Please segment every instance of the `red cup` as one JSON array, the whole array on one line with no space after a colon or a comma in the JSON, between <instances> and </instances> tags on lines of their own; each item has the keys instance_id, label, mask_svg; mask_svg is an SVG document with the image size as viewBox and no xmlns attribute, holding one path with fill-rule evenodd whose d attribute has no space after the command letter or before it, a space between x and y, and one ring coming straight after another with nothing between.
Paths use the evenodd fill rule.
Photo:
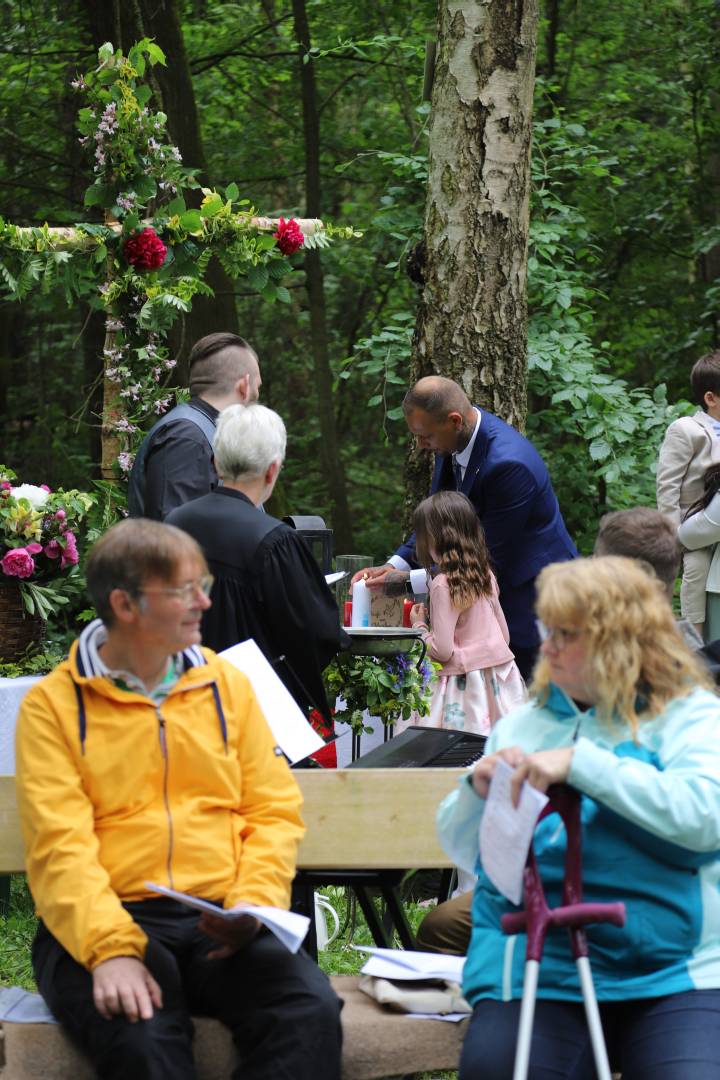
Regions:
<instances>
[{"instance_id":1,"label":"red cup","mask_svg":"<svg viewBox=\"0 0 720 1080\"><path fill-rule=\"evenodd\" d=\"M411 627L410 613L414 605L412 599L405 599L403 605L403 610L402 623L403 627Z\"/></svg>"},{"instance_id":2,"label":"red cup","mask_svg":"<svg viewBox=\"0 0 720 1080\"><path fill-rule=\"evenodd\" d=\"M343 625L347 627L352 625L352 600L348 600L344 602L344 618Z\"/></svg>"}]
</instances>

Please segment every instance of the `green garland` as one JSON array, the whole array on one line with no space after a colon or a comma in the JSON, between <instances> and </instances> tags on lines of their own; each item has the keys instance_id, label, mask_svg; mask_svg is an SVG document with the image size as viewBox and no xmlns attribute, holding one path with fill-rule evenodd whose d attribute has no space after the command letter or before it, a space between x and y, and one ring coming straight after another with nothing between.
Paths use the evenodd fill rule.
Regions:
<instances>
[{"instance_id":1,"label":"green garland","mask_svg":"<svg viewBox=\"0 0 720 1080\"><path fill-rule=\"evenodd\" d=\"M186 168L167 134L165 113L151 110L152 88L142 80L148 67L166 62L162 50L148 38L132 46L126 58L108 42L98 51L99 66L71 84L88 101L77 116L82 143L93 156L94 181L85 193L85 206L103 211L104 223L81 223L72 228L22 227L0 220L0 275L9 299L23 300L33 288L63 287L69 304L79 295L106 312L108 336L104 353L106 384L113 388L104 419L104 430L114 433L124 447L116 462L125 473L132 465L132 450L148 425L170 406L174 390L167 385L175 362L166 345L167 333L180 315L190 311L195 295L214 295L204 276L214 254L231 277L246 276L249 285L268 301L290 302L290 294L283 283L293 269L288 256L296 250L327 247L334 238L349 239L363 235L351 227L336 227L319 221L279 222L260 217L233 182L221 192L203 187L200 207L189 206L191 196L196 203L199 186L192 169Z\"/></svg>"}]
</instances>

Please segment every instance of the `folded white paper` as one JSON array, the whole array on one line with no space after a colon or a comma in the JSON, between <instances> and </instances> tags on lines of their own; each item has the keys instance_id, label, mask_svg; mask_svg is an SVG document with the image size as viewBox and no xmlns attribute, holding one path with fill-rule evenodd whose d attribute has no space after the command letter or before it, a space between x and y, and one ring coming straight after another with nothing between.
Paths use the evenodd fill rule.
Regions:
<instances>
[{"instance_id":1,"label":"folded white paper","mask_svg":"<svg viewBox=\"0 0 720 1080\"><path fill-rule=\"evenodd\" d=\"M535 789L526 781L522 785L518 807L513 807L511 796L511 781L514 770L500 758L496 763L480 825L479 836L480 859L485 873L501 894L515 904L521 904L523 888L523 873L537 820L548 800L547 796Z\"/></svg>"},{"instance_id":2,"label":"folded white paper","mask_svg":"<svg viewBox=\"0 0 720 1080\"><path fill-rule=\"evenodd\" d=\"M272 907L243 904L237 905L231 909L222 909L206 900L168 888L159 884L145 881L145 886L152 891L174 899L188 906L226 920L231 920L241 915L252 915L272 932L291 953L297 952L306 936L310 921L308 917L292 912Z\"/></svg>"},{"instance_id":3,"label":"folded white paper","mask_svg":"<svg viewBox=\"0 0 720 1080\"><path fill-rule=\"evenodd\" d=\"M325 583L329 586L339 581L347 576L348 571L338 571L325 575Z\"/></svg>"},{"instance_id":4,"label":"folded white paper","mask_svg":"<svg viewBox=\"0 0 720 1080\"><path fill-rule=\"evenodd\" d=\"M372 975L377 977L396 980L414 980L441 979L460 984L462 980L462 974L465 958L446 955L407 950L400 950L360 946L352 946L358 951L369 953L370 957L362 969L362 974Z\"/></svg>"},{"instance_id":5,"label":"folded white paper","mask_svg":"<svg viewBox=\"0 0 720 1080\"><path fill-rule=\"evenodd\" d=\"M444 1014L436 1013L406 1013L404 1014L408 1019L425 1020L430 1020L443 1021L455 1023L468 1019L469 1013L448 1013Z\"/></svg>"},{"instance_id":6,"label":"folded white paper","mask_svg":"<svg viewBox=\"0 0 720 1080\"><path fill-rule=\"evenodd\" d=\"M323 747L325 743L308 722L298 705L253 639L248 639L223 651L220 655L248 677L270 728L276 741L291 763L299 761Z\"/></svg>"}]
</instances>

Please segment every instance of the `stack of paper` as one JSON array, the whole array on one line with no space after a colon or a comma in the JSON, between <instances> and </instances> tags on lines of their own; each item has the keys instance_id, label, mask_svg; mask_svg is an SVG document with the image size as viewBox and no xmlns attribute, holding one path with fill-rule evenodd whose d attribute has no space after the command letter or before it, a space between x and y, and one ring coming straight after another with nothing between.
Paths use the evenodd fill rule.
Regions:
<instances>
[{"instance_id":1,"label":"stack of paper","mask_svg":"<svg viewBox=\"0 0 720 1080\"><path fill-rule=\"evenodd\" d=\"M296 953L305 939L310 921L308 917L292 912L277 908L244 904L238 905L230 909L222 909L203 899L150 882L145 882L146 887L152 891L174 899L188 906L226 920L231 920L240 915L250 915L254 917L271 931L291 953Z\"/></svg>"},{"instance_id":2,"label":"stack of paper","mask_svg":"<svg viewBox=\"0 0 720 1080\"><path fill-rule=\"evenodd\" d=\"M416 951L388 949L362 946L352 946L359 951L369 953L370 957L362 969L362 973L393 980L416 980L439 979L461 984L465 957L460 957Z\"/></svg>"},{"instance_id":3,"label":"stack of paper","mask_svg":"<svg viewBox=\"0 0 720 1080\"><path fill-rule=\"evenodd\" d=\"M370 957L362 969L362 974L395 982L404 980L421 982L425 980L439 980L460 985L465 958L440 954L360 946L352 946L359 951L369 953ZM408 1012L404 1015L411 1019L429 1019L453 1022L467 1019L468 1011L462 1012L430 1013Z\"/></svg>"}]
</instances>

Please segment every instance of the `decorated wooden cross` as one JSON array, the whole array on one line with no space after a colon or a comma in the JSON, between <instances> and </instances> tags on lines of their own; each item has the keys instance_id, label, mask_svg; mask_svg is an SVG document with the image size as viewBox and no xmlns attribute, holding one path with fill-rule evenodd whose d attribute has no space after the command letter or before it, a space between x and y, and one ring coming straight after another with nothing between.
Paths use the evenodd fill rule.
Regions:
<instances>
[{"instance_id":1,"label":"decorated wooden cross","mask_svg":"<svg viewBox=\"0 0 720 1080\"><path fill-rule=\"evenodd\" d=\"M35 285L57 278L69 298L90 295L105 312L106 330L103 357L102 473L107 480L129 472L136 444L148 419L162 414L170 404L173 391L166 385L175 361L169 354L166 335L177 317L190 310L194 295L214 295L204 276L213 255L231 277L246 275L250 285L269 301L289 302L290 295L282 280L293 270L287 258L300 248L326 247L333 239L361 236L358 231L314 220L261 217L232 183L222 191L203 188L200 208L188 208L185 192L199 187L192 171L183 166L179 150L168 141L165 115L150 108L152 89L142 80L148 65L165 64L164 54L150 39L143 39L124 56L107 43L99 51L97 70L72 82L73 87L88 98L78 115L82 142L93 155L94 181L85 194L85 206L102 209L103 223L80 223L73 227L22 227L0 220L0 272L10 298L22 300Z\"/></svg>"}]
</instances>

